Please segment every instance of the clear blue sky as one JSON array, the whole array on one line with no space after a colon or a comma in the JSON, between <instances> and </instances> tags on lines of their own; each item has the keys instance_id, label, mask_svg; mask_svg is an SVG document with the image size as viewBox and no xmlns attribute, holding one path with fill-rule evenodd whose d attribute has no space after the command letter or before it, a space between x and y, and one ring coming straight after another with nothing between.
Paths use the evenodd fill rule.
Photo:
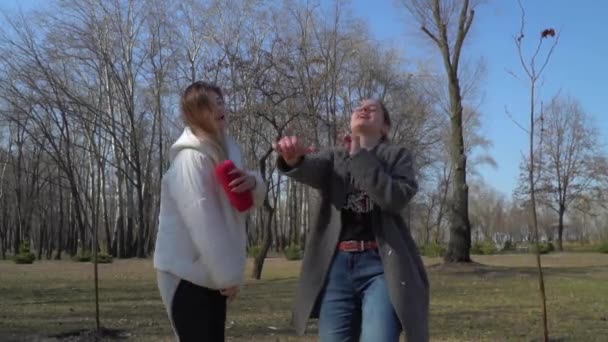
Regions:
<instances>
[{"instance_id":1,"label":"clear blue sky","mask_svg":"<svg viewBox=\"0 0 608 342\"><path fill-rule=\"evenodd\" d=\"M479 108L483 115L484 133L494 144L490 152L498 164L498 168L482 167L481 172L485 181L510 197L516 184L521 157L527 146L526 133L517 127L505 114L505 105L517 121L527 124L527 86L507 74L506 69L519 72L520 68L512 38L519 28L520 12L516 0L489 0L477 10L466 54L471 58L484 57L488 67L487 77L483 81L483 100ZM587 112L593 117L602 137L602 143L608 143L608 36L608 28L604 27L605 17L608 12L608 1L582 0L522 0L527 12L526 33L530 44L543 28L552 27L561 30L560 42L546 71L540 95L547 102L559 89L578 98ZM421 42L417 25L409 19L403 7L398 6L398 0L353 0L352 9L355 15L363 17L378 40L398 46L411 61L436 56L437 51ZM28 10L44 4L45 0L0 0L0 10L13 10L18 6ZM442 71L441 64L436 64L436 70ZM330 0L321 0L325 5Z\"/></svg>"}]
</instances>

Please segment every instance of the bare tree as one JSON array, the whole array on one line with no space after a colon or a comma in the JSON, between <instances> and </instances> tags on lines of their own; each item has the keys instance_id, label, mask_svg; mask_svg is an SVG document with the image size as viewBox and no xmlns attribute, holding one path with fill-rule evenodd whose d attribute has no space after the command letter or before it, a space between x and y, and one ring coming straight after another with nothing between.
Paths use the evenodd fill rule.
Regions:
<instances>
[{"instance_id":1,"label":"bare tree","mask_svg":"<svg viewBox=\"0 0 608 342\"><path fill-rule=\"evenodd\" d=\"M589 194L598 194L602 192L601 183L601 175L606 172L599 167L606 158L599 146L598 133L592 120L584 111L580 103L572 97L556 95L544 111L544 127L541 138L543 155L538 160L543 171L538 181L537 191L540 202L553 210L558 216L558 227L557 248L561 251L563 247L564 216L574 203L582 201Z\"/></svg>"},{"instance_id":2,"label":"bare tree","mask_svg":"<svg viewBox=\"0 0 608 342\"><path fill-rule=\"evenodd\" d=\"M471 210L472 236L474 240L481 241L489 240L494 241L495 233L499 232L501 226L504 226L505 208L505 200L501 194L490 186L482 182L473 183L471 194L472 203Z\"/></svg>"},{"instance_id":3,"label":"bare tree","mask_svg":"<svg viewBox=\"0 0 608 342\"><path fill-rule=\"evenodd\" d=\"M537 214L537 209L536 186L538 177L535 173L536 160L535 147L535 133L536 125L540 123L542 133L543 121L542 111L539 119L535 107L537 99L536 97L537 83L546 67L558 42L558 38L554 29L546 29L541 32L536 47L529 60L526 60L523 49L525 21L525 11L520 1L518 1L521 11L521 23L519 33L514 39L520 63L529 84L530 98L529 129L526 130L529 134L528 179L532 225L534 233L536 261L538 270L540 295L542 312L544 341L548 342L549 338L547 319L546 298L543 273L540 254L539 237L539 226ZM544 58L540 55L543 44L549 38L555 38ZM541 58L540 63L537 58ZM538 171L540 176L540 168ZM540 144L542 147L542 140Z\"/></svg>"},{"instance_id":4,"label":"bare tree","mask_svg":"<svg viewBox=\"0 0 608 342\"><path fill-rule=\"evenodd\" d=\"M241 143L247 166L261 170L269 186L266 202L246 220L250 247L261 247L263 253L256 256L253 277L262 277L265 256L273 250L279 254L290 244L305 246L309 223L318 199L312 190L278 177L270 146L278 136L296 132L316 147L335 145L347 124L354 104L364 96L383 99L393 117L392 142L406 145L417 155L417 168L423 187L411 210L427 211L420 236L437 241L444 239L450 184L454 178L453 163L445 163L446 128L451 122L442 109L449 100L435 99L419 81L403 70L411 70L397 50L375 41L361 19L353 17L340 0L329 9L311 2L246 0L215 1L189 0L174 5L164 1L114 0L86 0L80 1L54 0L52 9L36 17L32 12L4 27L0 39L0 116L3 137L0 141L0 203L0 244L4 253L16 252L24 240L31 242L39 258L105 252L120 258L151 255L157 224L161 177L169 162L167 150L182 129L179 110L179 95L191 80L204 79L224 87L231 116L230 133ZM474 105L465 104L462 126L469 120L471 131L465 131L464 155L486 142L478 133ZM470 176L474 170L473 160L466 169ZM463 94L468 94L469 85L463 85ZM467 119L469 107L474 116Z\"/></svg>"},{"instance_id":5,"label":"bare tree","mask_svg":"<svg viewBox=\"0 0 608 342\"><path fill-rule=\"evenodd\" d=\"M448 81L450 112L450 159L453 171L450 206L450 240L444 261L448 263L457 262L470 262L471 232L468 211L467 159L463 126L463 92L459 75L459 70L462 48L473 22L476 3L468 0L459 1L443 0L408 0L403 2L416 21L420 24L423 32L437 47L441 54Z\"/></svg>"}]
</instances>

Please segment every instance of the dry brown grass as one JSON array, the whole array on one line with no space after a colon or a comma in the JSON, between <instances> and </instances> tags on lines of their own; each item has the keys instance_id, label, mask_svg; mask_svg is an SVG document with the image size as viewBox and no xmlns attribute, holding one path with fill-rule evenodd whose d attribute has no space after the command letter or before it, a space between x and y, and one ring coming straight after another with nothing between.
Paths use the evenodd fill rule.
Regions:
<instances>
[{"instance_id":1,"label":"dry brown grass","mask_svg":"<svg viewBox=\"0 0 608 342\"><path fill-rule=\"evenodd\" d=\"M475 261L485 265L467 269L452 268L449 272L429 268L432 287L431 326L433 341L530 341L538 336L540 315L533 257L528 255L475 256ZM77 263L69 261L40 261L30 265L16 265L8 261L0 261L0 341L40 340L53 334L94 326L92 267L91 263ZM608 255L591 253L557 253L543 256L543 262L546 267L549 315L552 336L571 341L600 341L608 335ZM100 265L102 326L125 330L133 341L172 341L172 335L155 285L155 275L151 260L118 260L111 264ZM290 326L290 309L300 264L282 259L268 259L262 281L248 281L238 301L230 305L228 336L231 341L315 341L315 325L311 325L311 336L295 338ZM427 265L436 265L440 259L424 259Z\"/></svg>"}]
</instances>

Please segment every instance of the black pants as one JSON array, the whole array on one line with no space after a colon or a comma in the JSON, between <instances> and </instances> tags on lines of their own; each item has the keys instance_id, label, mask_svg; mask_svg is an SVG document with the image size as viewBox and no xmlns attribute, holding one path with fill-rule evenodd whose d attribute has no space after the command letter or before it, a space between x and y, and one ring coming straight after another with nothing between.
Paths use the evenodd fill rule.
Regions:
<instances>
[{"instance_id":1,"label":"black pants","mask_svg":"<svg viewBox=\"0 0 608 342\"><path fill-rule=\"evenodd\" d=\"M181 342L200 341L219 342L223 342L225 338L226 306L226 297L220 294L219 290L213 290L199 286L182 279L177 288L173 299L171 311L173 323L178 336Z\"/></svg>"}]
</instances>

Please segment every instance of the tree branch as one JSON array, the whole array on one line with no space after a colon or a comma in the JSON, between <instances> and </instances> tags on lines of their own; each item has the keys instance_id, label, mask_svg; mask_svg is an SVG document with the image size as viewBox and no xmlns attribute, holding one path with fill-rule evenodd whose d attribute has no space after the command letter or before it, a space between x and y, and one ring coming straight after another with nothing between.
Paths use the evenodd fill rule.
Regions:
<instances>
[{"instance_id":1,"label":"tree branch","mask_svg":"<svg viewBox=\"0 0 608 342\"><path fill-rule=\"evenodd\" d=\"M423 32L437 44L437 46L441 48L441 44L437 37L426 28L427 27L422 26L421 29Z\"/></svg>"},{"instance_id":2,"label":"tree branch","mask_svg":"<svg viewBox=\"0 0 608 342\"><path fill-rule=\"evenodd\" d=\"M455 71L459 70L458 69L459 61L463 44L467 34L472 24L474 16L474 10L470 10L470 14L467 16L469 4L469 0L464 0L461 11L459 20L458 31L453 53L452 58L452 66Z\"/></svg>"},{"instance_id":3,"label":"tree branch","mask_svg":"<svg viewBox=\"0 0 608 342\"><path fill-rule=\"evenodd\" d=\"M508 110L507 106L505 106L505 113L509 119L523 131L527 133L528 134L530 134L530 131L521 124L516 120L515 119Z\"/></svg>"}]
</instances>

